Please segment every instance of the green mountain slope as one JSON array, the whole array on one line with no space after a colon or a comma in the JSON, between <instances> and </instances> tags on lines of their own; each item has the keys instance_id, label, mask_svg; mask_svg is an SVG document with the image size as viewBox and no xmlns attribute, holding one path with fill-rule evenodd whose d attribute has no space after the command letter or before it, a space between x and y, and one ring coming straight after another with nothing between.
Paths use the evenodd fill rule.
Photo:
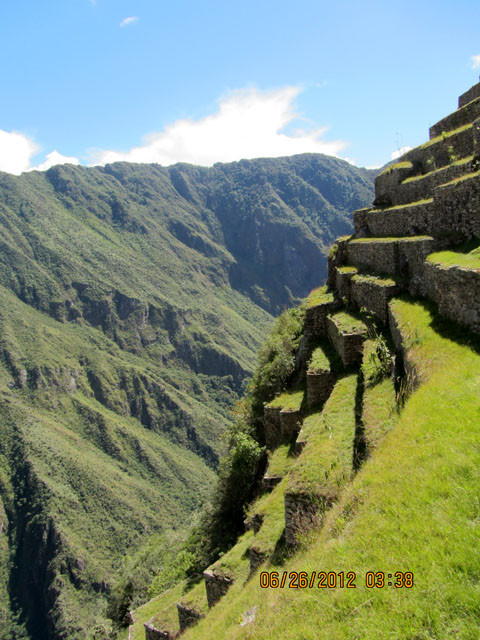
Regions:
<instances>
[{"instance_id":1,"label":"green mountain slope","mask_svg":"<svg viewBox=\"0 0 480 640\"><path fill-rule=\"evenodd\" d=\"M152 533L184 528L192 513L208 498L222 445L220 437L232 406L253 369L256 352L273 315L302 296L326 276L326 248L333 237L350 229L347 211L372 199L372 173L324 156L307 155L284 159L247 161L205 169L182 164L167 168L121 163L100 168L61 166L16 177L0 173L0 606L5 622L0 637L22 637L22 624L27 638L81 638L104 618L104 604L123 555L132 552Z\"/></svg>"}]
</instances>

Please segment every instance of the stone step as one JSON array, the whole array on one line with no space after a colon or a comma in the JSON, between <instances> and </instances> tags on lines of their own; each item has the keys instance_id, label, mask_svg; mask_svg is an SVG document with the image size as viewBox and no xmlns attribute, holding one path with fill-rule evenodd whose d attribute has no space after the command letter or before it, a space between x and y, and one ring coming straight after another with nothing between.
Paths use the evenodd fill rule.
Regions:
<instances>
[{"instance_id":1,"label":"stone step","mask_svg":"<svg viewBox=\"0 0 480 640\"><path fill-rule=\"evenodd\" d=\"M436 218L433 198L405 205L398 205L393 207L355 211L353 215L354 226L356 234L359 238L372 237L393 237L414 236L425 233L429 234L435 231L440 232Z\"/></svg>"},{"instance_id":2,"label":"stone step","mask_svg":"<svg viewBox=\"0 0 480 640\"><path fill-rule=\"evenodd\" d=\"M465 254L448 251L436 253L429 256L425 262L422 294L438 305L439 313L468 328L475 333L480 333L480 256L475 253Z\"/></svg>"},{"instance_id":3,"label":"stone step","mask_svg":"<svg viewBox=\"0 0 480 640\"><path fill-rule=\"evenodd\" d=\"M435 171L441 168L450 166L459 161L473 155L476 149L480 148L473 124L468 124L442 135L438 136L419 146L405 153L395 164L388 167L375 178L375 206L388 206L396 204L395 199L398 186L406 180Z\"/></svg>"},{"instance_id":4,"label":"stone step","mask_svg":"<svg viewBox=\"0 0 480 640\"><path fill-rule=\"evenodd\" d=\"M212 569L207 569L203 574L204 581L208 606L210 608L215 605L228 590L234 581L234 577L226 574L216 572Z\"/></svg>"},{"instance_id":5,"label":"stone step","mask_svg":"<svg viewBox=\"0 0 480 640\"><path fill-rule=\"evenodd\" d=\"M309 409L326 402L334 386L337 377L335 372L332 370L332 366L329 358L324 348L318 346L313 352L307 371L306 379L307 389L307 405ZM301 430L296 441L295 451L297 455L303 447L301 434Z\"/></svg>"},{"instance_id":6,"label":"stone step","mask_svg":"<svg viewBox=\"0 0 480 640\"><path fill-rule=\"evenodd\" d=\"M177 609L179 624L180 633L182 633L188 628L198 623L201 619L205 617L205 613L199 610L196 606L187 603L179 602L176 605Z\"/></svg>"},{"instance_id":7,"label":"stone step","mask_svg":"<svg viewBox=\"0 0 480 640\"><path fill-rule=\"evenodd\" d=\"M349 367L360 362L362 357L362 353L363 343L367 336L367 327L363 322L345 311L341 311L327 317L327 331L329 339L340 357L344 366Z\"/></svg>"},{"instance_id":8,"label":"stone step","mask_svg":"<svg viewBox=\"0 0 480 640\"><path fill-rule=\"evenodd\" d=\"M398 185L393 195L392 202L393 205L402 204L409 204L424 199L430 198L434 195L436 187L469 173L472 172L473 154L449 165L423 175L415 176L406 179Z\"/></svg>"},{"instance_id":9,"label":"stone step","mask_svg":"<svg viewBox=\"0 0 480 640\"><path fill-rule=\"evenodd\" d=\"M437 187L434 198L436 211L440 224L444 225L443 219L447 219L451 227L465 240L480 237L480 170L465 175L450 182Z\"/></svg>"},{"instance_id":10,"label":"stone step","mask_svg":"<svg viewBox=\"0 0 480 640\"><path fill-rule=\"evenodd\" d=\"M471 87L468 91L464 92L458 99L458 104L459 108L463 107L468 103L476 98L480 97L480 82Z\"/></svg>"},{"instance_id":11,"label":"stone step","mask_svg":"<svg viewBox=\"0 0 480 640\"><path fill-rule=\"evenodd\" d=\"M386 325L388 322L388 302L392 297L400 294L403 288L402 285L393 279L364 274L358 274L352 278L351 287L350 302L359 309L365 309L372 314L381 322Z\"/></svg>"},{"instance_id":12,"label":"stone step","mask_svg":"<svg viewBox=\"0 0 480 640\"><path fill-rule=\"evenodd\" d=\"M338 293L338 297L341 299L345 298L349 298L350 290L350 283L352 278L358 271L356 267L348 266L335 266L335 287Z\"/></svg>"},{"instance_id":13,"label":"stone step","mask_svg":"<svg viewBox=\"0 0 480 640\"><path fill-rule=\"evenodd\" d=\"M306 417L304 425L307 441L305 448L289 475L284 493L284 521L285 541L288 546L297 544L300 536L313 526L321 524L326 512L336 500L341 489L351 478L356 427L355 410L358 379L356 373L340 377L322 411L312 412Z\"/></svg>"},{"instance_id":14,"label":"stone step","mask_svg":"<svg viewBox=\"0 0 480 640\"><path fill-rule=\"evenodd\" d=\"M332 292L328 292L326 287L322 287L313 291L307 299L307 303L305 312L304 331L306 339L310 340L322 337L326 335L326 318L328 314L333 312L340 307L340 301L336 298Z\"/></svg>"},{"instance_id":15,"label":"stone step","mask_svg":"<svg viewBox=\"0 0 480 640\"><path fill-rule=\"evenodd\" d=\"M411 278L421 275L423 264L426 257L440 246L441 242L436 240L430 236L410 236L412 237L372 238L362 238L353 240L348 243L346 249L347 264L361 268L379 275L385 274L407 278Z\"/></svg>"},{"instance_id":16,"label":"stone step","mask_svg":"<svg viewBox=\"0 0 480 640\"><path fill-rule=\"evenodd\" d=\"M431 127L429 131L431 139L441 136L443 132L448 132L457 129L463 125L471 123L479 117L480 117L480 97L478 97L473 99L455 111L443 118Z\"/></svg>"},{"instance_id":17,"label":"stone step","mask_svg":"<svg viewBox=\"0 0 480 640\"><path fill-rule=\"evenodd\" d=\"M465 158L473 154L474 149L473 142L473 129L472 124L468 124L448 132L444 135L440 135L409 151L399 159L405 161L410 161L416 169L415 174L425 173L447 166L458 160Z\"/></svg>"}]
</instances>

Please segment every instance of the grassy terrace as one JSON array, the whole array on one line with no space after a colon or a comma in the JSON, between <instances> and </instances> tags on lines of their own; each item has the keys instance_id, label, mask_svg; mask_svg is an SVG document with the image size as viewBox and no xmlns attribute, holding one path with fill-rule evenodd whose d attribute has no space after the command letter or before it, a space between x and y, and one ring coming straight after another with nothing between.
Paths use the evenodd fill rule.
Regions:
<instances>
[{"instance_id":1,"label":"grassy terrace","mask_svg":"<svg viewBox=\"0 0 480 640\"><path fill-rule=\"evenodd\" d=\"M226 553L213 565L208 568L216 573L235 578L236 583L243 583L248 577L250 566L248 556L248 551L254 539L254 535L252 531L248 531L238 540L237 544Z\"/></svg>"},{"instance_id":2,"label":"grassy terrace","mask_svg":"<svg viewBox=\"0 0 480 640\"><path fill-rule=\"evenodd\" d=\"M479 532L480 512L478 498L480 494L480 358L478 341L463 329L456 334L454 327L434 314L427 305L395 299L392 307L425 381L408 399L394 429L387 433L345 492L340 503L327 515L323 528L305 539L305 547L282 567L280 571L355 571L357 589L260 589L258 578L252 580L242 592L233 593L213 609L208 618L185 635L185 639L242 638L293 640L366 640L445 639L477 640L480 626L480 557ZM415 585L411 589L390 587L367 589L365 585L366 571L412 571ZM245 627L238 625L242 615L255 604L258 608L255 622Z\"/></svg>"},{"instance_id":3,"label":"grassy terrace","mask_svg":"<svg viewBox=\"0 0 480 640\"><path fill-rule=\"evenodd\" d=\"M453 166L461 166L468 163L472 161L474 156L470 155L460 159L448 165L435 170L431 171L427 173L409 177L402 181L402 184L419 181L428 177L430 177L434 174L438 174L446 171Z\"/></svg>"},{"instance_id":4,"label":"grassy terrace","mask_svg":"<svg viewBox=\"0 0 480 640\"><path fill-rule=\"evenodd\" d=\"M276 486L272 492L261 497L250 508L248 513L252 515L256 513L262 514L264 518L260 531L250 539L251 544L260 551L271 554L274 550L282 535L285 523L284 508L284 493L287 482L285 478L283 481Z\"/></svg>"},{"instance_id":5,"label":"grassy terrace","mask_svg":"<svg viewBox=\"0 0 480 640\"><path fill-rule=\"evenodd\" d=\"M356 244L373 243L377 244L380 243L403 242L414 242L420 240L428 240L432 239L431 236L423 235L417 235L419 236L399 237L374 237L360 238L352 240L350 244ZM412 206L410 205L404 205L407 206Z\"/></svg>"},{"instance_id":6,"label":"grassy terrace","mask_svg":"<svg viewBox=\"0 0 480 640\"><path fill-rule=\"evenodd\" d=\"M308 367L308 373L314 373L324 371L331 371L331 365L330 360L325 351L320 345L319 347L315 348L312 354Z\"/></svg>"},{"instance_id":7,"label":"grassy terrace","mask_svg":"<svg viewBox=\"0 0 480 640\"><path fill-rule=\"evenodd\" d=\"M453 180L448 182L441 186L447 186L470 180L471 179L475 179L479 177L480 177L480 171L475 171L477 172L468 173Z\"/></svg>"},{"instance_id":8,"label":"grassy terrace","mask_svg":"<svg viewBox=\"0 0 480 640\"><path fill-rule=\"evenodd\" d=\"M327 292L327 286L323 286L313 290L306 299L306 307L308 308L317 306L321 304L329 303L334 301L334 296L332 292Z\"/></svg>"},{"instance_id":9,"label":"grassy terrace","mask_svg":"<svg viewBox=\"0 0 480 640\"><path fill-rule=\"evenodd\" d=\"M378 444L379 440L394 426L398 416L395 391L393 380L384 369L378 351L379 344L377 340L367 340L364 344L363 357L361 371L363 377L364 387L362 406L362 419L364 430L364 435L367 451L371 452Z\"/></svg>"},{"instance_id":10,"label":"grassy terrace","mask_svg":"<svg viewBox=\"0 0 480 640\"><path fill-rule=\"evenodd\" d=\"M289 489L307 489L323 495L336 495L340 487L350 478L352 465L354 436L355 432L355 399L357 384L357 376L353 374L339 379L334 388L322 411L313 413L304 420L303 429L307 439L307 444L289 478Z\"/></svg>"},{"instance_id":11,"label":"grassy terrace","mask_svg":"<svg viewBox=\"0 0 480 640\"><path fill-rule=\"evenodd\" d=\"M469 252L464 253L453 251L443 251L430 254L427 258L428 262L439 265L446 268L454 266L465 269L480 272L480 247L479 247Z\"/></svg>"},{"instance_id":12,"label":"grassy terrace","mask_svg":"<svg viewBox=\"0 0 480 640\"><path fill-rule=\"evenodd\" d=\"M145 640L145 635L144 624L154 619L156 628L160 630L167 630L174 633L179 630L178 617L176 603L181 600L184 594L185 582L161 594L144 605L138 608L133 612L135 623L130 628L129 640Z\"/></svg>"},{"instance_id":13,"label":"grassy terrace","mask_svg":"<svg viewBox=\"0 0 480 640\"><path fill-rule=\"evenodd\" d=\"M208 606L204 581L202 578L194 587L177 600L182 604L195 609L202 614L206 614L208 610ZM161 628L161 618L157 615L152 620L153 625L157 628ZM177 611L176 606L174 606L175 612Z\"/></svg>"},{"instance_id":14,"label":"grassy terrace","mask_svg":"<svg viewBox=\"0 0 480 640\"><path fill-rule=\"evenodd\" d=\"M469 123L451 131L445 132L426 142L419 146L420 149L424 149L429 147L451 137L460 133L472 127L472 123Z\"/></svg>"},{"instance_id":15,"label":"grassy terrace","mask_svg":"<svg viewBox=\"0 0 480 640\"><path fill-rule=\"evenodd\" d=\"M275 398L268 406L274 408L280 408L284 410L295 411L299 411L301 407L303 401L304 395L304 389L297 389L299 390L289 391L285 392Z\"/></svg>"},{"instance_id":16,"label":"grassy terrace","mask_svg":"<svg viewBox=\"0 0 480 640\"><path fill-rule=\"evenodd\" d=\"M340 266L342 267L337 267L337 272L341 273L342 274L356 273L358 270L356 267L352 266Z\"/></svg>"},{"instance_id":17,"label":"grassy terrace","mask_svg":"<svg viewBox=\"0 0 480 640\"><path fill-rule=\"evenodd\" d=\"M418 201L412 202L405 204L398 205L390 207L375 209L371 209L371 213L381 213L399 210L409 208L415 206L420 206L432 203L434 198L427 198Z\"/></svg>"},{"instance_id":18,"label":"grassy terrace","mask_svg":"<svg viewBox=\"0 0 480 640\"><path fill-rule=\"evenodd\" d=\"M283 476L293 465L296 461L296 458L290 455L290 444L284 444L277 447L271 454L269 458L267 470L267 475L272 476Z\"/></svg>"},{"instance_id":19,"label":"grassy terrace","mask_svg":"<svg viewBox=\"0 0 480 640\"><path fill-rule=\"evenodd\" d=\"M357 282L373 282L381 286L394 286L398 284L396 280L390 277L385 277L373 275L361 274L353 276L352 281Z\"/></svg>"},{"instance_id":20,"label":"grassy terrace","mask_svg":"<svg viewBox=\"0 0 480 640\"><path fill-rule=\"evenodd\" d=\"M355 333L362 334L367 332L367 328L363 322L358 318L351 314L341 311L330 316L339 330L343 333L348 333L350 334Z\"/></svg>"},{"instance_id":21,"label":"grassy terrace","mask_svg":"<svg viewBox=\"0 0 480 640\"><path fill-rule=\"evenodd\" d=\"M409 169L413 168L413 164L409 161L402 161L388 166L378 175L383 175L388 174L396 170L403 169Z\"/></svg>"}]
</instances>

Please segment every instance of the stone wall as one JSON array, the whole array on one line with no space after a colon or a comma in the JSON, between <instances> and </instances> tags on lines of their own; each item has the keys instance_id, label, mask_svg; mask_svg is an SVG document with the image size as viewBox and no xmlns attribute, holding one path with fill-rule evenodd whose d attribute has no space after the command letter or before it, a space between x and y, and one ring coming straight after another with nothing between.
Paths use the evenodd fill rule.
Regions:
<instances>
[{"instance_id":1,"label":"stone wall","mask_svg":"<svg viewBox=\"0 0 480 640\"><path fill-rule=\"evenodd\" d=\"M270 407L269 405L265 405L264 410L264 418L265 440L267 449L272 450L278 446L281 440L281 428L280 415L281 407Z\"/></svg>"},{"instance_id":2,"label":"stone wall","mask_svg":"<svg viewBox=\"0 0 480 640\"><path fill-rule=\"evenodd\" d=\"M298 536L313 526L321 523L325 512L331 505L331 500L321 496L317 496L306 493L286 491L284 496L285 514L285 541L287 545L294 546L298 543Z\"/></svg>"},{"instance_id":3,"label":"stone wall","mask_svg":"<svg viewBox=\"0 0 480 640\"><path fill-rule=\"evenodd\" d=\"M387 273L394 274L397 272L398 258L397 243L393 241L385 242L379 242L374 239L370 241L364 241L360 242L352 241L347 247L347 260L348 264L373 270L378 273Z\"/></svg>"},{"instance_id":4,"label":"stone wall","mask_svg":"<svg viewBox=\"0 0 480 640\"><path fill-rule=\"evenodd\" d=\"M476 98L480 97L480 83L477 83L467 91L460 96L458 100L458 105L460 109L462 107L472 100Z\"/></svg>"},{"instance_id":5,"label":"stone wall","mask_svg":"<svg viewBox=\"0 0 480 640\"><path fill-rule=\"evenodd\" d=\"M453 155L458 159L467 157L473 154L473 145L472 128L467 128L460 132L449 136L434 143L420 146L413 149L404 154L399 160L404 161L409 161L420 169L415 173L425 173L451 164Z\"/></svg>"},{"instance_id":6,"label":"stone wall","mask_svg":"<svg viewBox=\"0 0 480 640\"><path fill-rule=\"evenodd\" d=\"M329 340L332 343L340 357L345 367L348 367L359 363L362 357L363 347L363 343L365 338L364 334L356 333L342 333L332 319L328 317L328 324L327 328Z\"/></svg>"},{"instance_id":7,"label":"stone wall","mask_svg":"<svg viewBox=\"0 0 480 640\"><path fill-rule=\"evenodd\" d=\"M267 553L258 549L254 546L251 546L249 550L250 571L250 575L253 575L256 571L265 561L267 557Z\"/></svg>"},{"instance_id":8,"label":"stone wall","mask_svg":"<svg viewBox=\"0 0 480 640\"><path fill-rule=\"evenodd\" d=\"M480 237L480 172L476 172L470 177L459 181L441 186L436 189L435 196L435 208L439 217L449 220L452 226L452 230L462 235L466 240L475 237Z\"/></svg>"},{"instance_id":9,"label":"stone wall","mask_svg":"<svg viewBox=\"0 0 480 640\"><path fill-rule=\"evenodd\" d=\"M266 493L272 491L276 485L280 483L283 477L279 475L265 475L262 480L262 491Z\"/></svg>"},{"instance_id":10,"label":"stone wall","mask_svg":"<svg viewBox=\"0 0 480 640\"><path fill-rule=\"evenodd\" d=\"M219 601L223 595L224 596L234 581L232 577L220 574L210 570L206 570L203 574L206 591L208 606L211 607Z\"/></svg>"},{"instance_id":11,"label":"stone wall","mask_svg":"<svg viewBox=\"0 0 480 640\"><path fill-rule=\"evenodd\" d=\"M304 325L304 330L307 340L324 336L326 335L326 319L327 315L337 310L340 306L340 301L336 300L334 301L320 304L306 309ZM335 269L332 265L333 273L333 277L335 277ZM333 289L336 287L333 284Z\"/></svg>"},{"instance_id":12,"label":"stone wall","mask_svg":"<svg viewBox=\"0 0 480 640\"><path fill-rule=\"evenodd\" d=\"M293 437L297 435L301 427L302 421L302 415L299 410L295 410L283 409L280 413L281 435L283 441L286 442L290 441Z\"/></svg>"},{"instance_id":13,"label":"stone wall","mask_svg":"<svg viewBox=\"0 0 480 640\"><path fill-rule=\"evenodd\" d=\"M307 372L306 380L307 384L307 405L309 409L317 405L322 405L329 397L336 380L336 374L330 371L320 371L318 372Z\"/></svg>"},{"instance_id":14,"label":"stone wall","mask_svg":"<svg viewBox=\"0 0 480 640\"><path fill-rule=\"evenodd\" d=\"M441 314L467 327L475 332L480 333L480 272L455 266L445 267L438 264L434 264L427 261L424 270L424 295L437 304Z\"/></svg>"},{"instance_id":15,"label":"stone wall","mask_svg":"<svg viewBox=\"0 0 480 640\"><path fill-rule=\"evenodd\" d=\"M180 631L181 632L185 631L189 627L195 625L204 615L196 609L185 604L181 603L177 603L177 608Z\"/></svg>"},{"instance_id":16,"label":"stone wall","mask_svg":"<svg viewBox=\"0 0 480 640\"><path fill-rule=\"evenodd\" d=\"M394 284L383 284L374 279L357 276L352 282L351 296L350 300L356 305L358 309L365 308L372 313L384 324L388 324L388 301L391 297L401 292L401 286Z\"/></svg>"},{"instance_id":17,"label":"stone wall","mask_svg":"<svg viewBox=\"0 0 480 640\"><path fill-rule=\"evenodd\" d=\"M173 640L175 636L168 631L157 630L154 626L149 623L144 623L145 635L145 640Z\"/></svg>"},{"instance_id":18,"label":"stone wall","mask_svg":"<svg viewBox=\"0 0 480 640\"><path fill-rule=\"evenodd\" d=\"M430 128L430 140L442 134L442 132L446 132L451 131L471 122L480 116L480 100L476 99L475 101L471 101L445 117Z\"/></svg>"}]
</instances>

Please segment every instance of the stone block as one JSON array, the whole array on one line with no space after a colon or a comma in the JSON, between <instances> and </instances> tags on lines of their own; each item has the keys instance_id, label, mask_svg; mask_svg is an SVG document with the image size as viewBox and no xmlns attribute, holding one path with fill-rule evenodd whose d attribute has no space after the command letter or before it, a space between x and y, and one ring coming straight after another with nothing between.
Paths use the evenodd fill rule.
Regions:
<instances>
[{"instance_id":1,"label":"stone block","mask_svg":"<svg viewBox=\"0 0 480 640\"><path fill-rule=\"evenodd\" d=\"M460 96L458 100L458 104L459 108L463 107L465 105L476 98L480 97L480 83L476 83L478 84L473 85L469 90L465 92Z\"/></svg>"},{"instance_id":2,"label":"stone block","mask_svg":"<svg viewBox=\"0 0 480 640\"><path fill-rule=\"evenodd\" d=\"M361 331L353 330L349 332L339 326L336 321L334 316L329 316L327 320L328 324L327 328L329 340L335 348L345 367L353 366L361 361L363 352L363 344L367 335L366 327Z\"/></svg>"},{"instance_id":3,"label":"stone block","mask_svg":"<svg viewBox=\"0 0 480 640\"><path fill-rule=\"evenodd\" d=\"M267 449L272 450L280 444L282 436L282 432L280 418L281 407L271 407L268 405L264 405L264 417L265 439Z\"/></svg>"},{"instance_id":4,"label":"stone block","mask_svg":"<svg viewBox=\"0 0 480 640\"><path fill-rule=\"evenodd\" d=\"M186 604L180 602L176 604L177 610L179 623L180 633L184 632L188 628L196 624L204 615L195 608Z\"/></svg>"},{"instance_id":5,"label":"stone block","mask_svg":"<svg viewBox=\"0 0 480 640\"><path fill-rule=\"evenodd\" d=\"M156 629L152 624L148 623L144 623L145 635L145 640L174 640L175 635L168 631Z\"/></svg>"},{"instance_id":6,"label":"stone block","mask_svg":"<svg viewBox=\"0 0 480 640\"><path fill-rule=\"evenodd\" d=\"M300 430L302 422L302 415L300 410L281 409L280 413L281 437L282 441L287 442L297 435Z\"/></svg>"},{"instance_id":7,"label":"stone block","mask_svg":"<svg viewBox=\"0 0 480 640\"><path fill-rule=\"evenodd\" d=\"M250 575L253 575L260 566L264 563L267 558L267 553L258 549L254 546L251 546L249 550L250 571Z\"/></svg>"},{"instance_id":8,"label":"stone block","mask_svg":"<svg viewBox=\"0 0 480 640\"><path fill-rule=\"evenodd\" d=\"M328 399L336 381L336 374L331 371L307 371L306 381L307 387L307 405L309 409L315 406L324 404L323 403Z\"/></svg>"},{"instance_id":9,"label":"stone block","mask_svg":"<svg viewBox=\"0 0 480 640\"><path fill-rule=\"evenodd\" d=\"M475 98L442 119L431 127L430 128L430 140L440 135L444 132L448 132L470 123L480 116L480 98Z\"/></svg>"},{"instance_id":10,"label":"stone block","mask_svg":"<svg viewBox=\"0 0 480 640\"><path fill-rule=\"evenodd\" d=\"M358 276L352 280L352 290L351 301L360 309L365 308L384 324L388 324L388 302L390 298L400 293L401 287L395 283L391 283L369 276Z\"/></svg>"},{"instance_id":11,"label":"stone block","mask_svg":"<svg viewBox=\"0 0 480 640\"><path fill-rule=\"evenodd\" d=\"M298 536L305 532L312 527L321 524L325 511L331 504L331 499L318 495L311 494L306 492L291 491L287 491L284 496L285 516L285 541L288 546L295 546L298 542Z\"/></svg>"},{"instance_id":12,"label":"stone block","mask_svg":"<svg viewBox=\"0 0 480 640\"><path fill-rule=\"evenodd\" d=\"M265 475L262 480L262 489L264 493L270 492L274 489L276 485L280 483L282 479L282 476L276 475Z\"/></svg>"},{"instance_id":13,"label":"stone block","mask_svg":"<svg viewBox=\"0 0 480 640\"><path fill-rule=\"evenodd\" d=\"M322 337L326 335L326 319L327 315L337 310L340 306L340 301L334 299L333 301L320 304L306 309L304 328L306 338L309 340Z\"/></svg>"},{"instance_id":14,"label":"stone block","mask_svg":"<svg viewBox=\"0 0 480 640\"><path fill-rule=\"evenodd\" d=\"M226 593L235 580L232 577L218 573L212 570L207 570L203 572L204 583L206 590L206 595L209 608L215 605Z\"/></svg>"}]
</instances>

